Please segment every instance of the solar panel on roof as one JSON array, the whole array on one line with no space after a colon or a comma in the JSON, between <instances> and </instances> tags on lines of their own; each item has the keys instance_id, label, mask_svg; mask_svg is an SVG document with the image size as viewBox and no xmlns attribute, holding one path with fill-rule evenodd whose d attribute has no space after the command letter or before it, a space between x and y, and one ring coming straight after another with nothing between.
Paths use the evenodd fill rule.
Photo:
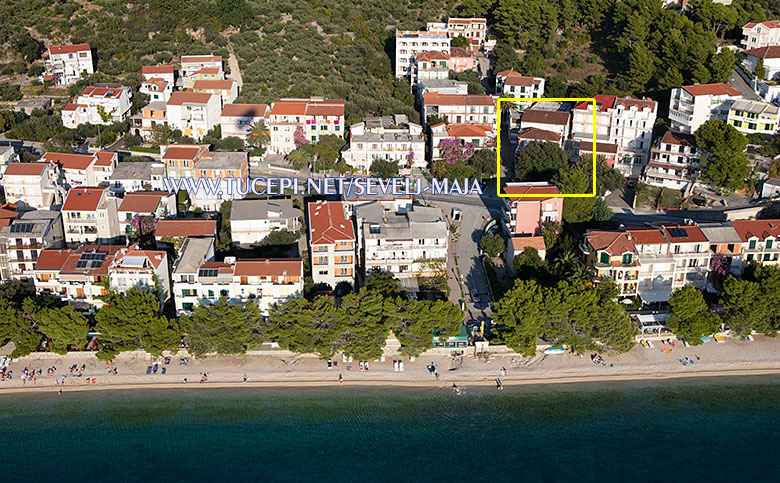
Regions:
<instances>
[{"instance_id":1,"label":"solar panel on roof","mask_svg":"<svg viewBox=\"0 0 780 483\"><path fill-rule=\"evenodd\" d=\"M11 233L24 233L33 231L34 224L32 223L13 223L10 228Z\"/></svg>"},{"instance_id":2,"label":"solar panel on roof","mask_svg":"<svg viewBox=\"0 0 780 483\"><path fill-rule=\"evenodd\" d=\"M216 269L200 269L198 275L201 277L216 277L218 274L218 270Z\"/></svg>"},{"instance_id":3,"label":"solar panel on roof","mask_svg":"<svg viewBox=\"0 0 780 483\"><path fill-rule=\"evenodd\" d=\"M670 231L671 236L675 238L683 238L687 237L687 232L685 229L679 228L671 228Z\"/></svg>"}]
</instances>

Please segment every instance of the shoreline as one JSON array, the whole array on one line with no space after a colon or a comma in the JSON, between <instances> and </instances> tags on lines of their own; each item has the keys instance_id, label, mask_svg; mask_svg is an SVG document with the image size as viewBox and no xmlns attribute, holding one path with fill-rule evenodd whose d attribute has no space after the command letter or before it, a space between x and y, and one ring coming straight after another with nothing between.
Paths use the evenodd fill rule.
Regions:
<instances>
[{"instance_id":1,"label":"shoreline","mask_svg":"<svg viewBox=\"0 0 780 483\"><path fill-rule=\"evenodd\" d=\"M0 396L13 394L26 395L50 392L55 393L62 389L64 393L100 391L166 389L190 389L194 387L199 389L252 388L273 388L300 389L350 387L363 387L380 388L385 387L408 388L425 388L450 390L453 381L434 382L418 380L398 381L382 379L362 379L355 380L345 380L344 385L335 380L291 380L238 382L220 381L201 383L197 382L181 383L153 382L102 384L66 385L58 386L52 384L10 387L0 387ZM744 369L701 371L677 374L641 374L583 375L539 378L518 378L506 377L502 378L503 385L508 388L517 388L525 386L556 386L568 384L581 384L619 382L653 382L711 378L780 376L780 368L775 369ZM487 378L476 379L465 377L455 382L464 389L470 386L491 387L495 386L495 380Z\"/></svg>"}]
</instances>

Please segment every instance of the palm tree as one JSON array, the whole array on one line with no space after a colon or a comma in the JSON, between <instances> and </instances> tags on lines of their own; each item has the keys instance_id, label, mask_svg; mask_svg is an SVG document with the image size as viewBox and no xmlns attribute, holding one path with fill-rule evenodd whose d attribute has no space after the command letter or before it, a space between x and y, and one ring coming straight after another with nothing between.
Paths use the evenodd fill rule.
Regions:
<instances>
[{"instance_id":1,"label":"palm tree","mask_svg":"<svg viewBox=\"0 0 780 483\"><path fill-rule=\"evenodd\" d=\"M258 148L263 146L267 144L270 140L270 134L263 121L257 122L252 125L247 137L247 142L251 145Z\"/></svg>"},{"instance_id":2,"label":"palm tree","mask_svg":"<svg viewBox=\"0 0 780 483\"><path fill-rule=\"evenodd\" d=\"M579 264L579 260L576 254L572 251L569 250L564 252L552 262L553 269L556 274L562 277L572 272L573 268L574 267Z\"/></svg>"}]
</instances>

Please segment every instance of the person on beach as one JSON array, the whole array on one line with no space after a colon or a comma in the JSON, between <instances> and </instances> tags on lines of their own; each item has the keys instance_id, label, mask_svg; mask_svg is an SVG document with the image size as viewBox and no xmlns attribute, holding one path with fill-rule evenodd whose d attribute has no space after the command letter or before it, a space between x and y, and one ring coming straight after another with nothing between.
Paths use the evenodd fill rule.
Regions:
<instances>
[{"instance_id":1,"label":"person on beach","mask_svg":"<svg viewBox=\"0 0 780 483\"><path fill-rule=\"evenodd\" d=\"M246 383L248 379L247 375L245 372L243 375L243 383Z\"/></svg>"},{"instance_id":2,"label":"person on beach","mask_svg":"<svg viewBox=\"0 0 780 483\"><path fill-rule=\"evenodd\" d=\"M59 389L58 392L58 396L61 396L62 394L62 389Z\"/></svg>"},{"instance_id":3,"label":"person on beach","mask_svg":"<svg viewBox=\"0 0 780 483\"><path fill-rule=\"evenodd\" d=\"M341 373L339 373L339 383L342 384L343 384L343 377Z\"/></svg>"}]
</instances>

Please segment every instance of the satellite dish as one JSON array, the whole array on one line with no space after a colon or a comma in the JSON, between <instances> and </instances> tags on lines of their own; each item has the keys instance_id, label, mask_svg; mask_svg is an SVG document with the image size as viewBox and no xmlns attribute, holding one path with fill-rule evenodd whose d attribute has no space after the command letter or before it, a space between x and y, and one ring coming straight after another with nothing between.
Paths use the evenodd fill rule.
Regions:
<instances>
[{"instance_id":1,"label":"satellite dish","mask_svg":"<svg viewBox=\"0 0 780 483\"><path fill-rule=\"evenodd\" d=\"M626 305L630 305L633 304L633 300L629 298L625 298L627 299L624 299L620 302Z\"/></svg>"}]
</instances>

